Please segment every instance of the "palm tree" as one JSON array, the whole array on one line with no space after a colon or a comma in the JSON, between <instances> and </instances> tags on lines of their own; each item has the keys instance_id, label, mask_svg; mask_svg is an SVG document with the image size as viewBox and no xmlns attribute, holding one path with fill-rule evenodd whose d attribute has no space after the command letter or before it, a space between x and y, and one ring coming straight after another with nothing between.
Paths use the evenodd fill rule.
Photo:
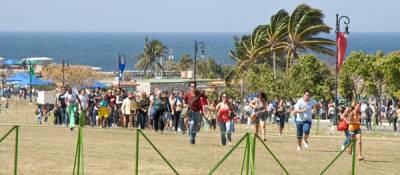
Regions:
<instances>
[{"instance_id":1,"label":"palm tree","mask_svg":"<svg viewBox=\"0 0 400 175\"><path fill-rule=\"evenodd\" d=\"M157 67L161 69L163 74L164 74L164 69L160 62L159 63L159 58L165 56L165 50L168 48L165 46L159 41L155 39L149 41L147 37L145 39L144 49L143 54L142 54L138 56L138 61L135 66L137 69L142 70L145 72L150 68L154 73L155 68Z\"/></svg>"},{"instance_id":2,"label":"palm tree","mask_svg":"<svg viewBox=\"0 0 400 175\"><path fill-rule=\"evenodd\" d=\"M323 22L324 14L318 9L314 9L307 5L301 4L296 8L290 16L287 24L288 30L288 36L286 44L285 42L287 52L286 69L298 58L300 53L307 51L312 51L321 54L333 56L336 54L329 46L337 44L332 40L320 37L320 34L325 33L329 33L331 28Z\"/></svg>"},{"instance_id":3,"label":"palm tree","mask_svg":"<svg viewBox=\"0 0 400 175\"><path fill-rule=\"evenodd\" d=\"M276 78L276 56L277 52L282 52L285 47L285 42L287 38L287 25L289 17L289 15L285 10L281 10L270 18L270 24L266 26L265 31L266 29L266 36L265 41L266 39L266 43L270 48L271 53L272 51L273 63L273 68L274 78Z\"/></svg>"},{"instance_id":4,"label":"palm tree","mask_svg":"<svg viewBox=\"0 0 400 175\"><path fill-rule=\"evenodd\" d=\"M239 80L241 77L243 83L243 77L248 70L249 70L252 65L263 62L266 54L270 51L269 46L265 44L266 30L262 30L266 27L262 25L256 28L250 36L248 35L243 36L242 39L234 38L235 44L235 51L230 51L229 53L231 58L235 60L236 62L235 68L233 69L226 75L225 80L228 84L233 80Z\"/></svg>"},{"instance_id":5,"label":"palm tree","mask_svg":"<svg viewBox=\"0 0 400 175\"><path fill-rule=\"evenodd\" d=\"M178 64L177 62L177 67L179 71L187 71L191 66L193 61L188 54L183 54L180 58Z\"/></svg>"}]
</instances>

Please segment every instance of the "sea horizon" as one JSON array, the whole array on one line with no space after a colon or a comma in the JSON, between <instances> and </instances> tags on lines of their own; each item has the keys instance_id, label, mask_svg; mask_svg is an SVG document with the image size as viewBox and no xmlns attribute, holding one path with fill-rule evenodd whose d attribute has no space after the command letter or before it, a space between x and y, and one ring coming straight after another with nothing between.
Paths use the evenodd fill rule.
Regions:
<instances>
[{"instance_id":1,"label":"sea horizon","mask_svg":"<svg viewBox=\"0 0 400 175\"><path fill-rule=\"evenodd\" d=\"M202 40L206 46L205 51L206 57L213 57L219 64L230 65L234 64L234 60L229 57L228 52L234 49L234 45L233 36L239 37L249 33L241 32L88 32L84 31L80 32L70 31L66 32L58 31L0 31L0 57L17 60L29 57L47 57L54 58L55 63L60 63L63 59L72 64L82 64L97 67L101 67L103 71L116 71L118 53L123 53L127 55L127 70L133 70L138 57L143 51L144 38L148 37L150 39L158 39L171 50L167 50L174 56L176 62L182 54L186 53L193 57L194 53L194 40ZM351 32L348 37L348 47L347 54L353 50L371 53L381 49L386 53L400 49L400 32ZM320 59L329 63L334 63L334 58L320 55ZM331 39L335 39L335 34L332 30L330 34L324 35Z\"/></svg>"}]
</instances>

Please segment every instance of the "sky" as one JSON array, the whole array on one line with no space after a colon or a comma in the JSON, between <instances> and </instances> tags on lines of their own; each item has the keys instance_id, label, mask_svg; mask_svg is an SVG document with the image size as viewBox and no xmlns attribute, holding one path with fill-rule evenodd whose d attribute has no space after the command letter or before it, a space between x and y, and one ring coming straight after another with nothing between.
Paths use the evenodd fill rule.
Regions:
<instances>
[{"instance_id":1,"label":"sky","mask_svg":"<svg viewBox=\"0 0 400 175\"><path fill-rule=\"evenodd\" d=\"M291 13L298 4L305 3L315 8L321 9L325 15L325 21L330 27L335 27L335 13L351 17L350 32L400 32L400 14L398 10L400 6L400 0L272 0L16 0L0 0L0 31L41 31L64 32L250 32L255 26L268 23L269 17L282 8Z\"/></svg>"}]
</instances>

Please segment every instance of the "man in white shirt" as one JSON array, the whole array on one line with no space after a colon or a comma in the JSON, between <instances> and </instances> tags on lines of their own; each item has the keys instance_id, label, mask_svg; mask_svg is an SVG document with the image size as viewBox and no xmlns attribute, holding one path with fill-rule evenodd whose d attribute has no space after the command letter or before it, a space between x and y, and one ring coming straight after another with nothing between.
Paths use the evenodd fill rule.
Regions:
<instances>
[{"instance_id":1,"label":"man in white shirt","mask_svg":"<svg viewBox=\"0 0 400 175\"><path fill-rule=\"evenodd\" d=\"M88 106L89 98L85 90L83 89L81 89L78 97L79 98L80 106L79 104L81 111L79 119L80 120L79 123L82 128L85 124L87 111Z\"/></svg>"},{"instance_id":2,"label":"man in white shirt","mask_svg":"<svg viewBox=\"0 0 400 175\"><path fill-rule=\"evenodd\" d=\"M309 91L305 91L304 96L298 100L294 107L296 109L292 112L297 115L296 116L297 136L298 141L297 150L300 151L301 149L301 145L303 139L304 148L308 148L308 139L311 127L312 121L312 109L317 106L317 101L310 99L310 93ZM303 133L304 135L304 141L303 138Z\"/></svg>"}]
</instances>

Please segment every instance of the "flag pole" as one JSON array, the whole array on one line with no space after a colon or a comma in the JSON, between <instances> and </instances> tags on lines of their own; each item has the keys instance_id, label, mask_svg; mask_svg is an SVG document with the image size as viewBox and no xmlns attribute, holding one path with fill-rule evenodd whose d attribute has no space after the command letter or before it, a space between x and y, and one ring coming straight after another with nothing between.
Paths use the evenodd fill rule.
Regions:
<instances>
[{"instance_id":1,"label":"flag pole","mask_svg":"<svg viewBox=\"0 0 400 175\"><path fill-rule=\"evenodd\" d=\"M348 33L348 25L350 22L350 21L349 17L345 16L340 16L339 18L339 14L336 14L336 31L335 29L336 37L336 66L335 77L336 75L335 82L335 101L334 114L336 118L336 121L338 121L339 120L338 111L339 102L338 97L338 82L339 68L341 63L339 63L339 56L340 56L338 52L339 52L338 39L340 31L340 22L342 18L344 18L348 21L344 21L344 23L346 26L345 31L347 35ZM337 126L338 126L339 122L336 122Z\"/></svg>"},{"instance_id":2,"label":"flag pole","mask_svg":"<svg viewBox=\"0 0 400 175\"><path fill-rule=\"evenodd\" d=\"M29 73L30 77L29 75L30 81L29 80L30 86L30 103L32 103L32 94L33 96L32 91L32 72L31 74L32 64L30 60L29 62L30 68L29 69Z\"/></svg>"}]
</instances>

